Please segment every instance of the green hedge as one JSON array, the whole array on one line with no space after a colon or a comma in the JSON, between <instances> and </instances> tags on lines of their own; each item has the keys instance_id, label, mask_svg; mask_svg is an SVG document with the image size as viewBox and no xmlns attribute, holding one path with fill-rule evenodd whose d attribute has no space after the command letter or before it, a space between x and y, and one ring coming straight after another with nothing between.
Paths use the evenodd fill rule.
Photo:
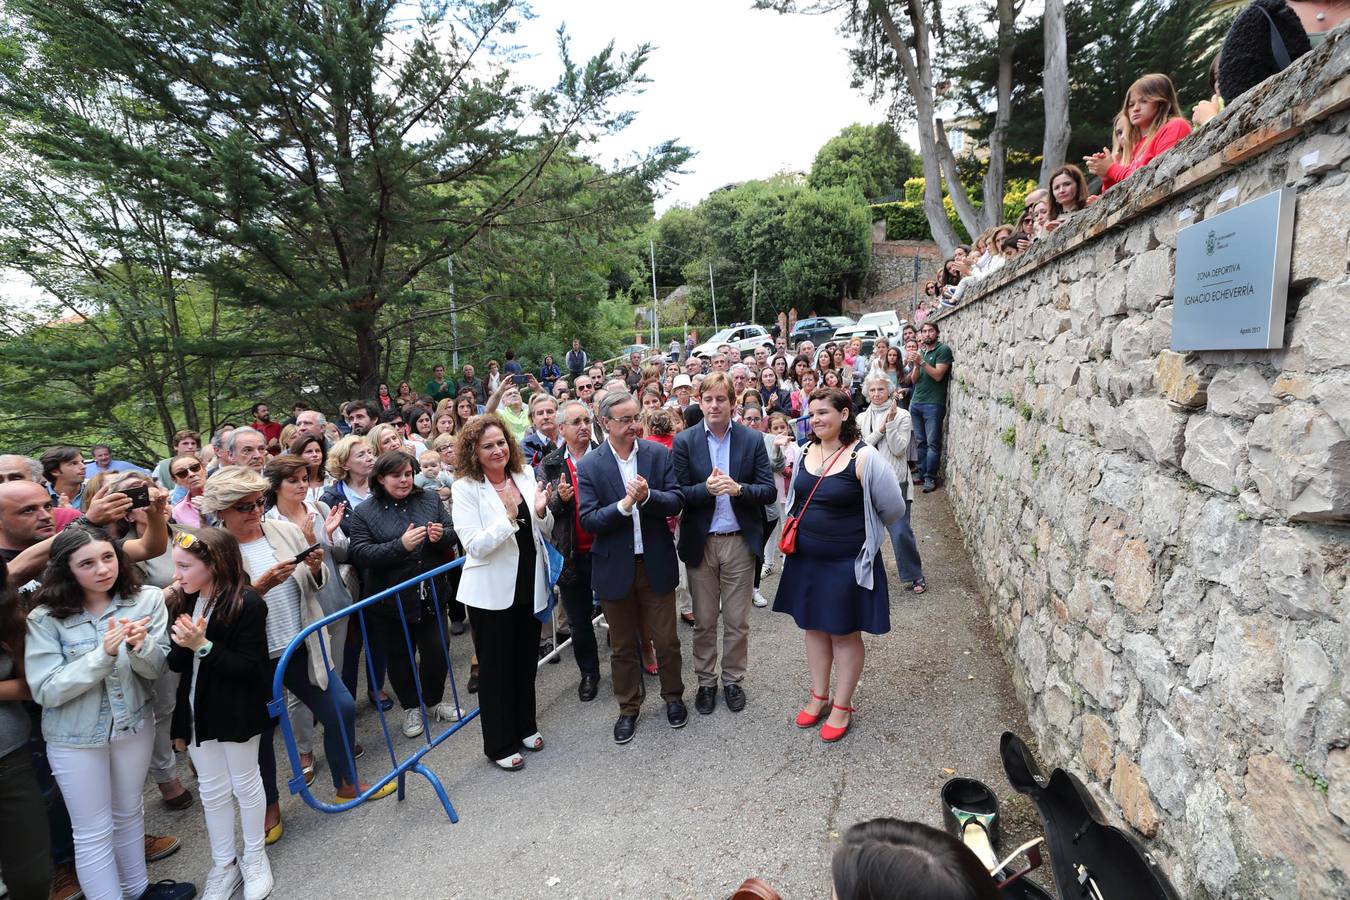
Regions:
<instances>
[{"instance_id":1,"label":"green hedge","mask_svg":"<svg viewBox=\"0 0 1350 900\"><path fill-rule=\"evenodd\" d=\"M907 200L873 205L874 216L879 213L886 219L886 239L927 241L933 238L922 205L924 178L912 178L905 181L904 191ZM1023 211L1025 198L1036 186L1035 179L1008 179L1003 200L1003 223L1016 223ZM944 196L944 205L948 218L963 242L970 243L971 237L961 223L949 196ZM978 212L983 205L979 202L972 202Z\"/></svg>"},{"instance_id":2,"label":"green hedge","mask_svg":"<svg viewBox=\"0 0 1350 900\"><path fill-rule=\"evenodd\" d=\"M878 204L873 207L874 212L883 215L886 221L886 235L888 240L906 240L927 241L932 240L932 234L921 202L900 201L886 204ZM963 241L968 242L970 238L955 211L949 198L944 198L944 203L949 221ZM977 211L980 205L976 204Z\"/></svg>"}]
</instances>

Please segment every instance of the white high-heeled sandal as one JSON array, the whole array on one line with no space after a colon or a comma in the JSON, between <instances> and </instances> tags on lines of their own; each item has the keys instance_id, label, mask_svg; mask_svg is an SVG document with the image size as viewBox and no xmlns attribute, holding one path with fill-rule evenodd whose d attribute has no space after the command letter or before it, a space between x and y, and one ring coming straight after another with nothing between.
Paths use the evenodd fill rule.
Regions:
<instances>
[{"instance_id":1,"label":"white high-heeled sandal","mask_svg":"<svg viewBox=\"0 0 1350 900\"><path fill-rule=\"evenodd\" d=\"M500 768L507 771L518 771L524 768L524 759L520 753L514 753L507 757L495 760L495 764Z\"/></svg>"},{"instance_id":2,"label":"white high-heeled sandal","mask_svg":"<svg viewBox=\"0 0 1350 900\"><path fill-rule=\"evenodd\" d=\"M522 740L522 747L527 750L533 752L541 751L544 747L544 740L541 733L536 732Z\"/></svg>"}]
</instances>

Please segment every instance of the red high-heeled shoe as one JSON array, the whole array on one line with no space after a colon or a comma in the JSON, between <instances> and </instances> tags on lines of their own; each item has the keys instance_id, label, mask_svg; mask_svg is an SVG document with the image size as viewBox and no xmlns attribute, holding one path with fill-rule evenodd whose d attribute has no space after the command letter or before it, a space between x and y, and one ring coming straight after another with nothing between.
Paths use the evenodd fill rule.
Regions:
<instances>
[{"instance_id":1,"label":"red high-heeled shoe","mask_svg":"<svg viewBox=\"0 0 1350 900\"><path fill-rule=\"evenodd\" d=\"M813 715L804 708L796 716L795 723L798 728L810 728L817 724L825 712L824 708L819 712ZM830 697L817 695L812 690L811 695L814 700L828 701Z\"/></svg>"},{"instance_id":2,"label":"red high-heeled shoe","mask_svg":"<svg viewBox=\"0 0 1350 900\"><path fill-rule=\"evenodd\" d=\"M841 728L832 727L827 723L822 726L820 733L821 739L826 742L835 742L843 738L849 732L853 720L852 715L856 710L852 707L840 706L836 704L831 704L834 709L848 712L850 715L848 723Z\"/></svg>"}]
</instances>

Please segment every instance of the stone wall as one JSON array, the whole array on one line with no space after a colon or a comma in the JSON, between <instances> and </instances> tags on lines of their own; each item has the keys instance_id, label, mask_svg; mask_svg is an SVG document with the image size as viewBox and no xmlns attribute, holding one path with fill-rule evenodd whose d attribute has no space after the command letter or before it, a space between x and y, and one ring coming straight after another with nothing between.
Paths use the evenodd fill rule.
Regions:
<instances>
[{"instance_id":1,"label":"stone wall","mask_svg":"<svg viewBox=\"0 0 1350 900\"><path fill-rule=\"evenodd\" d=\"M1182 897L1350 897L1350 588L1350 276L1350 31L1343 27L1324 47L1243 98L1153 166L1136 174L938 321L956 356L947 423L946 484L1044 759L1082 777L1108 817L1134 830L1165 867ZM1298 199L1285 346L1281 350L1178 354L1169 352L1176 230L1283 185L1296 186Z\"/></svg>"}]
</instances>

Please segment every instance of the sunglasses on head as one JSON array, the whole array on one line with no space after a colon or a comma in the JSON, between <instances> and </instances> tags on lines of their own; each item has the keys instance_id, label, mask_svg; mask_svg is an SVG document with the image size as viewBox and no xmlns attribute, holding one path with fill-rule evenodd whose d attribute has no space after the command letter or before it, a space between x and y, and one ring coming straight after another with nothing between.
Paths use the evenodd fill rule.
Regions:
<instances>
[{"instance_id":1,"label":"sunglasses on head","mask_svg":"<svg viewBox=\"0 0 1350 900\"><path fill-rule=\"evenodd\" d=\"M200 542L196 536L186 531L176 531L173 537L173 546L186 550L191 548Z\"/></svg>"},{"instance_id":2,"label":"sunglasses on head","mask_svg":"<svg viewBox=\"0 0 1350 900\"><path fill-rule=\"evenodd\" d=\"M196 473L202 471L202 465L199 463L192 463L186 467L172 473L173 477L178 478L184 477L191 473Z\"/></svg>"}]
</instances>

